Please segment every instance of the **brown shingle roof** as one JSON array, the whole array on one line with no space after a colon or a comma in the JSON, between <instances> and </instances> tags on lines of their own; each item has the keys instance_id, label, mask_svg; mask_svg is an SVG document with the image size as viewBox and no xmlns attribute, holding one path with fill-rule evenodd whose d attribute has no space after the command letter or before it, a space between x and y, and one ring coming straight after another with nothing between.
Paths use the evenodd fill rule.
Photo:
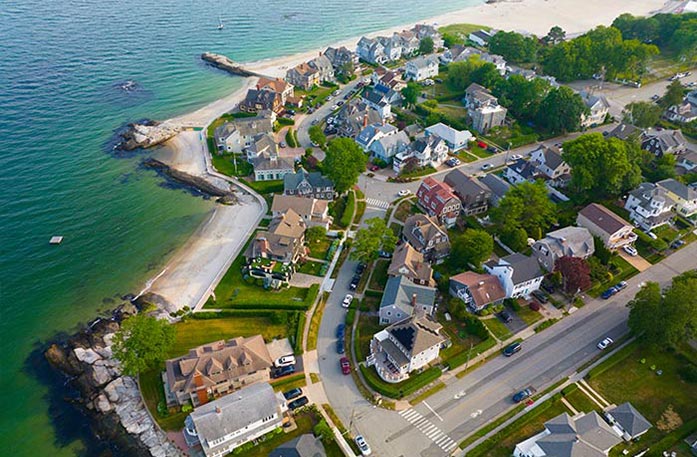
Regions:
<instances>
[{"instance_id":1,"label":"brown shingle roof","mask_svg":"<svg viewBox=\"0 0 697 457\"><path fill-rule=\"evenodd\" d=\"M467 271L451 277L450 280L466 285L477 307L482 307L505 298L505 293L498 278L489 274L480 274L475 272Z\"/></svg>"},{"instance_id":2,"label":"brown shingle roof","mask_svg":"<svg viewBox=\"0 0 697 457\"><path fill-rule=\"evenodd\" d=\"M591 203L578 213L589 219L594 224L609 234L614 234L625 226L631 226L631 224L602 205L594 203Z\"/></svg>"}]
</instances>

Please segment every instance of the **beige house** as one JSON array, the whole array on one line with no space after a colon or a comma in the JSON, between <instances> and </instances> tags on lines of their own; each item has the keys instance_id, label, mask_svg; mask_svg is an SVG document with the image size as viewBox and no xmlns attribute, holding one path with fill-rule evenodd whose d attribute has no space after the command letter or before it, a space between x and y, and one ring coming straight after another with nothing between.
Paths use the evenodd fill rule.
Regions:
<instances>
[{"instance_id":1,"label":"beige house","mask_svg":"<svg viewBox=\"0 0 697 457\"><path fill-rule=\"evenodd\" d=\"M433 271L430 265L424 260L424 255L416 250L408 243L402 243L395 251L391 262L387 271L388 275L393 276L405 276L413 282L420 285L435 286L433 278Z\"/></svg>"},{"instance_id":2,"label":"beige house","mask_svg":"<svg viewBox=\"0 0 697 457\"><path fill-rule=\"evenodd\" d=\"M256 86L257 90L267 90L277 94L280 96L281 104L284 105L287 103L288 99L294 96L294 86L280 78L272 78L260 77Z\"/></svg>"},{"instance_id":3,"label":"beige house","mask_svg":"<svg viewBox=\"0 0 697 457\"><path fill-rule=\"evenodd\" d=\"M207 403L209 399L221 396L247 385L259 382L269 381L269 368L274 364L261 334L246 338L240 337L227 341L221 340L191 349L187 355L166 361L166 370L163 377L165 382L165 391L168 405L178 404L183 405L190 401L195 406Z\"/></svg>"},{"instance_id":4,"label":"beige house","mask_svg":"<svg viewBox=\"0 0 697 457\"><path fill-rule=\"evenodd\" d=\"M288 70L285 77L286 81L295 86L309 91L314 85L319 85L321 81L321 76L320 71L306 63L302 63Z\"/></svg>"},{"instance_id":5,"label":"beige house","mask_svg":"<svg viewBox=\"0 0 697 457\"><path fill-rule=\"evenodd\" d=\"M328 201L292 195L275 195L272 204L271 210L274 218L282 217L285 212L292 210L302 217L307 227L320 226L329 229L332 219L328 214Z\"/></svg>"},{"instance_id":6,"label":"beige house","mask_svg":"<svg viewBox=\"0 0 697 457\"><path fill-rule=\"evenodd\" d=\"M587 228L592 234L602 239L606 247L611 250L616 250L633 243L637 239L637 235L633 231L634 227L628 222L602 205L594 203L592 203L579 212L577 219L577 225Z\"/></svg>"},{"instance_id":7,"label":"beige house","mask_svg":"<svg viewBox=\"0 0 697 457\"><path fill-rule=\"evenodd\" d=\"M254 259L266 259L280 262L287 265L293 264L297 262L306 255L304 243L306 225L304 219L292 209L288 209L281 216L274 219L266 231L257 232L248 249L245 255L250 261Z\"/></svg>"}]
</instances>

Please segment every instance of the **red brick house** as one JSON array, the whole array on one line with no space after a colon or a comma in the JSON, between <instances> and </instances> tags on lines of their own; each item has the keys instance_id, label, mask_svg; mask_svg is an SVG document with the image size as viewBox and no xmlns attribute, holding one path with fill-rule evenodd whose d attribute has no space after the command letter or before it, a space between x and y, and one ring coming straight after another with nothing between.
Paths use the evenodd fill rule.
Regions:
<instances>
[{"instance_id":1,"label":"red brick house","mask_svg":"<svg viewBox=\"0 0 697 457\"><path fill-rule=\"evenodd\" d=\"M454 192L453 188L445 183L437 181L430 177L426 177L417 191L418 205L427 212L429 216L436 217L439 222L449 228L455 225L457 217L461 208L461 202Z\"/></svg>"}]
</instances>

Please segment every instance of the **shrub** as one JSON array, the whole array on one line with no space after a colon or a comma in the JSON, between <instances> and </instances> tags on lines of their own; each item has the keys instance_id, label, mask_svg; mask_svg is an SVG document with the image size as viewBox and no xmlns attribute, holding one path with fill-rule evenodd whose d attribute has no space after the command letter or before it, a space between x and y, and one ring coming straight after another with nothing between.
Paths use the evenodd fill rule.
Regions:
<instances>
[{"instance_id":1,"label":"shrub","mask_svg":"<svg viewBox=\"0 0 697 457\"><path fill-rule=\"evenodd\" d=\"M685 382L692 383L697 383L697 365L688 362L688 363L682 366L677 370L680 376Z\"/></svg>"},{"instance_id":2,"label":"shrub","mask_svg":"<svg viewBox=\"0 0 697 457\"><path fill-rule=\"evenodd\" d=\"M276 121L279 125L284 126L290 126L294 125L294 121L295 120L282 117L279 118L278 117Z\"/></svg>"},{"instance_id":3,"label":"shrub","mask_svg":"<svg viewBox=\"0 0 697 457\"><path fill-rule=\"evenodd\" d=\"M348 195L348 200L344 211L339 221L339 225L343 227L348 227L351 223L354 214L355 208L355 195L352 191Z\"/></svg>"},{"instance_id":4,"label":"shrub","mask_svg":"<svg viewBox=\"0 0 697 457\"><path fill-rule=\"evenodd\" d=\"M508 298L504 300L504 305L510 308L514 311L516 311L516 312L521 310L521 307L517 300L512 298Z\"/></svg>"},{"instance_id":5,"label":"shrub","mask_svg":"<svg viewBox=\"0 0 697 457\"><path fill-rule=\"evenodd\" d=\"M541 307L540 304L535 301L533 301L529 306L530 309L534 311L540 311Z\"/></svg>"}]
</instances>

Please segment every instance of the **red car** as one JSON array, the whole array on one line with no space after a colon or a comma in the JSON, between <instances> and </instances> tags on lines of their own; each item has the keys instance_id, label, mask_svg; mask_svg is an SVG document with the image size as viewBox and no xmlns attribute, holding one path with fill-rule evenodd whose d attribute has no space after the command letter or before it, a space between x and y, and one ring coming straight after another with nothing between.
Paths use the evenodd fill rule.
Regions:
<instances>
[{"instance_id":1,"label":"red car","mask_svg":"<svg viewBox=\"0 0 697 457\"><path fill-rule=\"evenodd\" d=\"M369 168L370 171L378 171L379 169L379 167L378 166L373 164Z\"/></svg>"},{"instance_id":2,"label":"red car","mask_svg":"<svg viewBox=\"0 0 697 457\"><path fill-rule=\"evenodd\" d=\"M480 141L476 144L481 148L485 149L487 148L487 144L481 141Z\"/></svg>"},{"instance_id":3,"label":"red car","mask_svg":"<svg viewBox=\"0 0 697 457\"><path fill-rule=\"evenodd\" d=\"M349 359L346 357L342 357L340 360L340 364L342 372L345 376L350 374L350 366Z\"/></svg>"}]
</instances>

